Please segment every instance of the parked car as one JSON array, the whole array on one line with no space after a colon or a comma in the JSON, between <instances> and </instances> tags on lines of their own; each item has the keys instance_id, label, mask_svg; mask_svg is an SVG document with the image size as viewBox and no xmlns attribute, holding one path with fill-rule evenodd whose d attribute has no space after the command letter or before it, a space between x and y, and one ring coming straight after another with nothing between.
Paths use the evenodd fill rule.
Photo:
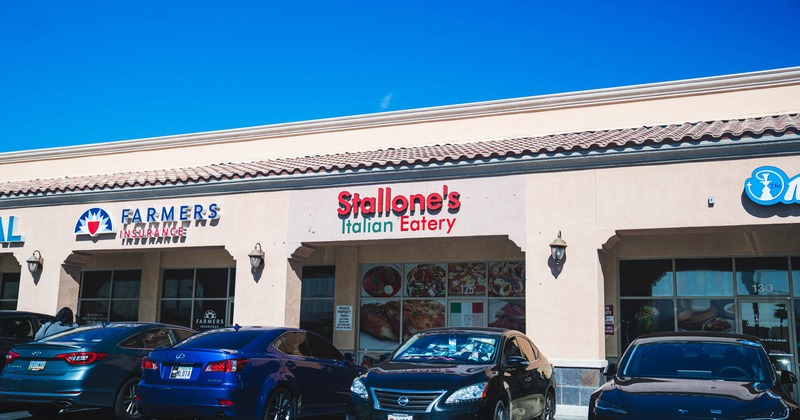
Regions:
<instances>
[{"instance_id":1,"label":"parked car","mask_svg":"<svg viewBox=\"0 0 800 420\"><path fill-rule=\"evenodd\" d=\"M32 341L42 324L54 320L53 316L33 312L10 310L0 310L0 350L4 356L13 347L18 344L26 343ZM5 357L0 358L0 370L5 364Z\"/></svg>"},{"instance_id":2,"label":"parked car","mask_svg":"<svg viewBox=\"0 0 800 420\"><path fill-rule=\"evenodd\" d=\"M153 351L142 363L143 378L137 389L139 406L142 412L151 417L192 418L292 419L298 417L339 414L344 414L352 380L365 369L354 364L352 354L343 355L328 341L315 333L295 328L241 327L237 326L209 331L190 338L172 348Z\"/></svg>"},{"instance_id":3,"label":"parked car","mask_svg":"<svg viewBox=\"0 0 800 420\"><path fill-rule=\"evenodd\" d=\"M796 402L791 398L788 387L798 381L790 371L776 372L759 340L754 336L724 333L670 332L643 335L632 342L618 365L610 364L605 373L613 377L590 396L588 419L592 420L646 418L673 419L800 419L800 411Z\"/></svg>"},{"instance_id":4,"label":"parked car","mask_svg":"<svg viewBox=\"0 0 800 420\"><path fill-rule=\"evenodd\" d=\"M351 386L351 396L347 419L389 419L402 420L425 419L553 419L556 407L554 369L549 361L525 335L518 331L495 328L435 328L413 335L385 360L354 380Z\"/></svg>"},{"instance_id":5,"label":"parked car","mask_svg":"<svg viewBox=\"0 0 800 420\"><path fill-rule=\"evenodd\" d=\"M118 419L137 419L142 417L134 402L136 385L139 381L141 361L152 349L172 345L196 333L195 331L184 327L155 323L107 323L102 325L84 326L49 336L41 340L15 346L6 354L6 366L0 374L0 402L15 403L24 403L31 415L38 418L51 418L63 410L93 407L108 409Z\"/></svg>"}]
</instances>

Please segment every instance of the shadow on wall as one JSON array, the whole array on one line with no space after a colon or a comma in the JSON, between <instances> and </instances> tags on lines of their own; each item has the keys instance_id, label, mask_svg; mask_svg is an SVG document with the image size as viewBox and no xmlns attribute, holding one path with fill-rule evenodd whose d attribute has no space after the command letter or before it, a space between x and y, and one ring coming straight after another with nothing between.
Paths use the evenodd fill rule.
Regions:
<instances>
[{"instance_id":1,"label":"shadow on wall","mask_svg":"<svg viewBox=\"0 0 800 420\"><path fill-rule=\"evenodd\" d=\"M778 203L767 206L757 204L750 199L744 191L741 193L741 200L742 206L748 214L758 218L768 218L777 216L783 218L800 216L800 204L790 204Z\"/></svg>"}]
</instances>

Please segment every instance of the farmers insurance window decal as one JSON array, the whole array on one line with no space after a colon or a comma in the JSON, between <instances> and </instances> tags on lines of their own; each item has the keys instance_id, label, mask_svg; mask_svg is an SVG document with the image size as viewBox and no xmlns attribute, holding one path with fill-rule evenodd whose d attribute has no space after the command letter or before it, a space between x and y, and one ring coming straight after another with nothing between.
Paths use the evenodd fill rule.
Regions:
<instances>
[{"instance_id":1,"label":"farmers insurance window decal","mask_svg":"<svg viewBox=\"0 0 800 420\"><path fill-rule=\"evenodd\" d=\"M477 261L472 262L387 264L363 265L361 271L361 299L359 311L359 346L362 363L368 365L379 359L380 355L396 348L400 342L416 332L429 328L448 326L487 326L516 329L525 332L525 272L524 261Z\"/></svg>"},{"instance_id":2,"label":"farmers insurance window decal","mask_svg":"<svg viewBox=\"0 0 800 420\"><path fill-rule=\"evenodd\" d=\"M790 179L781 169L771 166L763 166L754 170L751 177L746 180L744 185L745 191L748 197L757 204L766 205L772 205L777 203L792 204L800 203L800 175L797 175Z\"/></svg>"}]
</instances>

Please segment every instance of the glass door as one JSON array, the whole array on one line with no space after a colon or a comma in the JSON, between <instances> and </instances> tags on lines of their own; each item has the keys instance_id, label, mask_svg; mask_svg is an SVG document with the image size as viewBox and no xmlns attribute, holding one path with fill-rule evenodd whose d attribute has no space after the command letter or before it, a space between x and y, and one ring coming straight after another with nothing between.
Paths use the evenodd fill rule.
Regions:
<instances>
[{"instance_id":1,"label":"glass door","mask_svg":"<svg viewBox=\"0 0 800 420\"><path fill-rule=\"evenodd\" d=\"M774 298L772 299L739 299L739 308L740 331L745 334L753 335L759 338L768 352L771 360L776 370L788 370L795 373L796 356L792 349L792 345L795 341L792 335L795 331L794 324L794 317L790 317L790 300L786 298Z\"/></svg>"}]
</instances>

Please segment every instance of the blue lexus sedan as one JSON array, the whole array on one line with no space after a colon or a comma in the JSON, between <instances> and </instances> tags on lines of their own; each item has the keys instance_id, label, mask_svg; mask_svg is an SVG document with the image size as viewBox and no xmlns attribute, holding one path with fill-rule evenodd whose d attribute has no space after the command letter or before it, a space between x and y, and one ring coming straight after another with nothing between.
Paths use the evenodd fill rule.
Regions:
<instances>
[{"instance_id":1,"label":"blue lexus sedan","mask_svg":"<svg viewBox=\"0 0 800 420\"><path fill-rule=\"evenodd\" d=\"M147 416L159 418L172 418L289 419L312 416L341 414L345 412L352 380L366 369L352 363L352 354L343 355L328 341L315 333L299 329L280 327L236 327L216 329L196 335L169 349L154 350L142 363L142 379L137 388L138 407Z\"/></svg>"},{"instance_id":2,"label":"blue lexus sedan","mask_svg":"<svg viewBox=\"0 0 800 420\"><path fill-rule=\"evenodd\" d=\"M154 348L169 346L196 333L194 330L179 326L155 323L106 323L101 325L86 326L52 335L41 340L15 346L6 354L6 365L0 374L0 403L22 403L34 417L48 419L55 417L61 411L84 408L101 408L109 412L108 417L131 420L142 418L135 405L136 385L141 378L140 368L142 359Z\"/></svg>"}]
</instances>

